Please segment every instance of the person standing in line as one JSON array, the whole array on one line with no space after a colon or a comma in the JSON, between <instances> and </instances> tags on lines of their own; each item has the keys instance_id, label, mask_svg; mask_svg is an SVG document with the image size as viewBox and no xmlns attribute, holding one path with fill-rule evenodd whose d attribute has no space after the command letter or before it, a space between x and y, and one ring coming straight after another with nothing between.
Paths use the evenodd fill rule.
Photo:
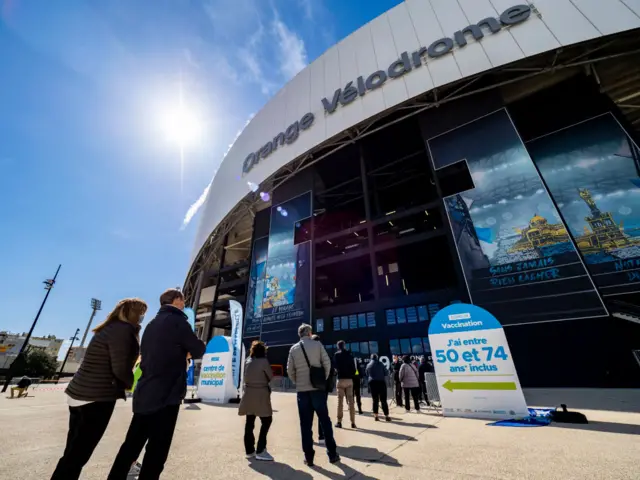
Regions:
<instances>
[{"instance_id":1,"label":"person standing in line","mask_svg":"<svg viewBox=\"0 0 640 480\"><path fill-rule=\"evenodd\" d=\"M355 422L354 388L355 368L355 362L353 357L349 351L345 349L345 342L341 340L337 344L338 351L334 356L334 362L337 374L338 407L337 414L337 419L336 428L342 428L342 424L344 400L346 398L349 410L349 414L352 428L357 428Z\"/></svg>"},{"instance_id":2,"label":"person standing in line","mask_svg":"<svg viewBox=\"0 0 640 480\"><path fill-rule=\"evenodd\" d=\"M354 392L354 398L358 408L359 415L363 414L362 408L361 395L362 378L361 371L361 367L360 363L358 359L354 359L354 363L355 371L353 382Z\"/></svg>"},{"instance_id":3,"label":"person standing in line","mask_svg":"<svg viewBox=\"0 0 640 480\"><path fill-rule=\"evenodd\" d=\"M70 413L69 428L65 449L51 478L53 480L74 480L79 478L83 467L89 460L95 448L101 439L107 427L118 399L126 400L125 391L131 389L134 382L133 368L139 353L139 333L144 315L147 309L146 303L139 299L133 298L121 300L103 322L93 329L94 335L89 344L80 367L65 390Z\"/></svg>"},{"instance_id":4,"label":"person standing in line","mask_svg":"<svg viewBox=\"0 0 640 480\"><path fill-rule=\"evenodd\" d=\"M403 405L403 393L401 383L399 377L399 373L402 363L398 356L394 356L392 365L394 376L393 375L394 383L395 399L397 406L402 407Z\"/></svg>"},{"instance_id":5,"label":"person standing in line","mask_svg":"<svg viewBox=\"0 0 640 480\"><path fill-rule=\"evenodd\" d=\"M426 379L425 374L429 372L428 361L424 355L421 359L420 365L418 370L422 396L426 404L429 405L429 401L427 393L426 383Z\"/></svg>"},{"instance_id":6,"label":"person standing in line","mask_svg":"<svg viewBox=\"0 0 640 480\"><path fill-rule=\"evenodd\" d=\"M318 445L325 445L325 439L323 430L320 421L318 421ZM328 399L328 394L332 389L331 383L333 375L331 373L327 381L327 387L325 395ZM321 342L319 335L315 334L311 338L316 341ZM332 369L329 370L332 372Z\"/></svg>"},{"instance_id":7,"label":"person standing in line","mask_svg":"<svg viewBox=\"0 0 640 480\"><path fill-rule=\"evenodd\" d=\"M379 360L376 354L371 354L371 360L366 368L366 372L373 401L373 411L375 421L379 421L378 413L379 411L379 404L381 404L382 410L385 416L385 421L390 422L389 410L387 402L387 386L385 378L387 374L387 371L385 367Z\"/></svg>"},{"instance_id":8,"label":"person standing in line","mask_svg":"<svg viewBox=\"0 0 640 480\"><path fill-rule=\"evenodd\" d=\"M188 316L183 312L185 305L184 296L179 289L169 289L160 296L160 310L146 328L141 343L142 373L133 395L133 416L124 442L119 450L107 480L125 480L131 466L139 456L146 442L145 452L140 473L139 480L157 480L163 470L171 445L180 405L186 394L186 376L185 361L188 353L195 359L201 358L205 351L205 344L197 338L188 322Z\"/></svg>"},{"instance_id":9,"label":"person standing in line","mask_svg":"<svg viewBox=\"0 0 640 480\"><path fill-rule=\"evenodd\" d=\"M399 377L404 393L405 408L408 413L410 410L410 394L413 399L415 409L418 413L420 411L419 398L420 386L418 369L411 363L411 359L409 355L405 355L403 358L403 363L399 371Z\"/></svg>"},{"instance_id":10,"label":"person standing in line","mask_svg":"<svg viewBox=\"0 0 640 480\"><path fill-rule=\"evenodd\" d=\"M273 377L272 369L266 357L267 349L262 341L257 340L252 343L249 354L249 358L246 360L244 374L244 388L241 402L239 406L238 415L246 417L244 439L246 458L255 458L261 461L271 461L275 459L267 452L267 435L273 420L273 412L271 402L271 392L270 383ZM260 417L261 425L256 449L254 430L256 417Z\"/></svg>"},{"instance_id":11,"label":"person standing in line","mask_svg":"<svg viewBox=\"0 0 640 480\"><path fill-rule=\"evenodd\" d=\"M317 413L325 438L327 454L331 463L336 463L340 461L327 406L327 399L326 386L314 386L312 379L312 366L316 370L322 368L325 374L325 383L331 373L331 361L323 345L319 342L312 339L312 326L303 323L298 329L300 341L291 347L288 358L287 371L289 377L296 385L298 409L299 413L303 452L305 456L305 464L311 467L314 465L314 456L312 427L313 421L313 413Z\"/></svg>"}]
</instances>

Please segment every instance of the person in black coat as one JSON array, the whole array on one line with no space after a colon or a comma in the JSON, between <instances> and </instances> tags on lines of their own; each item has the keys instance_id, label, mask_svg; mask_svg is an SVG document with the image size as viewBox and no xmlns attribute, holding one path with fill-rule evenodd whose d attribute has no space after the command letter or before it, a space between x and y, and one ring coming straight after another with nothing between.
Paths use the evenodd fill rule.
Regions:
<instances>
[{"instance_id":1,"label":"person in black coat","mask_svg":"<svg viewBox=\"0 0 640 480\"><path fill-rule=\"evenodd\" d=\"M180 405L186 394L186 372L185 363L188 353L194 359L201 358L205 352L205 344L197 338L188 322L188 317L183 311L185 305L183 293L176 289L169 289L160 296L161 307L157 315L146 328L141 342L142 374L137 383L133 398L133 417L125 440L118 453L108 477L109 480L125 480L132 464L137 459L146 443L146 448L139 479L158 479L163 470L171 445Z\"/></svg>"},{"instance_id":2,"label":"person in black coat","mask_svg":"<svg viewBox=\"0 0 640 480\"><path fill-rule=\"evenodd\" d=\"M147 309L146 303L139 299L132 298L120 301L106 319L93 330L94 335L90 342L80 366L65 391L70 414L69 429L64 454L60 459L52 476L52 480L74 480L79 478L82 469L90 458L95 448L101 439L107 427L118 399L126 400L125 390L131 389L134 380L133 367L139 353L139 337L140 325Z\"/></svg>"},{"instance_id":3,"label":"person in black coat","mask_svg":"<svg viewBox=\"0 0 640 480\"><path fill-rule=\"evenodd\" d=\"M392 367L393 373L394 382L395 398L397 406L402 407L403 405L403 391L401 385L399 377L399 373L402 363L398 356L394 356Z\"/></svg>"}]
</instances>

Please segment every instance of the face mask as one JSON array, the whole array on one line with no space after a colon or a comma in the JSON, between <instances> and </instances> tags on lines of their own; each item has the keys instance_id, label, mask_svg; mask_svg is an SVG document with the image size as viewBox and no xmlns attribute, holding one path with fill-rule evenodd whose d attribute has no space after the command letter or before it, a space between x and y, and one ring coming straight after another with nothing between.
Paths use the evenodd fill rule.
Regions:
<instances>
[{"instance_id":1,"label":"face mask","mask_svg":"<svg viewBox=\"0 0 640 480\"><path fill-rule=\"evenodd\" d=\"M146 314L143 314L140 316L139 323L143 323L145 315Z\"/></svg>"}]
</instances>

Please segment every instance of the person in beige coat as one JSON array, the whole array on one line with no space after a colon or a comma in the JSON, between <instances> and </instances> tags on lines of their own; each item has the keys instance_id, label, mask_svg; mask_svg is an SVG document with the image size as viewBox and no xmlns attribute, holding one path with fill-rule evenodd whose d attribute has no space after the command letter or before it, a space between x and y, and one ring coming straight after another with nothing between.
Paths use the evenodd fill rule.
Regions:
<instances>
[{"instance_id":1,"label":"person in beige coat","mask_svg":"<svg viewBox=\"0 0 640 480\"><path fill-rule=\"evenodd\" d=\"M271 425L273 412L271 402L271 390L269 384L273 376L271 367L266 357L267 348L263 342L255 340L251 345L249 357L245 362L243 392L238 414L246 417L244 439L246 458L255 458L262 461L273 461L274 459L267 451L267 435ZM254 430L256 417L260 417L261 425L257 446L255 444Z\"/></svg>"}]
</instances>

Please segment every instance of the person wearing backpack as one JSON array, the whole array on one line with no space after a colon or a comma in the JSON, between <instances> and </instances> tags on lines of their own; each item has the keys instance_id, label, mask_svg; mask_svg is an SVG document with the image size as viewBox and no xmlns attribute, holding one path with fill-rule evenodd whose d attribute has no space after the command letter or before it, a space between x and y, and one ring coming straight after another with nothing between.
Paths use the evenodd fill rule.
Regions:
<instances>
[{"instance_id":1,"label":"person wearing backpack","mask_svg":"<svg viewBox=\"0 0 640 480\"><path fill-rule=\"evenodd\" d=\"M419 401L420 391L419 373L417 368L411 363L411 359L409 355L405 355L403 358L403 363L399 371L399 378L404 392L405 408L408 413L410 410L410 394L413 399L415 409L418 413L420 409Z\"/></svg>"},{"instance_id":2,"label":"person wearing backpack","mask_svg":"<svg viewBox=\"0 0 640 480\"><path fill-rule=\"evenodd\" d=\"M327 381L331 372L331 361L323 345L319 342L312 339L312 326L303 323L298 329L300 341L292 346L289 353L287 364L287 372L289 377L296 385L297 398L303 450L305 458L305 464L312 467L314 463L313 435L312 430L314 411L318 418L324 434L327 454L331 463L336 463L340 461L327 406L327 395L326 391Z\"/></svg>"}]
</instances>

